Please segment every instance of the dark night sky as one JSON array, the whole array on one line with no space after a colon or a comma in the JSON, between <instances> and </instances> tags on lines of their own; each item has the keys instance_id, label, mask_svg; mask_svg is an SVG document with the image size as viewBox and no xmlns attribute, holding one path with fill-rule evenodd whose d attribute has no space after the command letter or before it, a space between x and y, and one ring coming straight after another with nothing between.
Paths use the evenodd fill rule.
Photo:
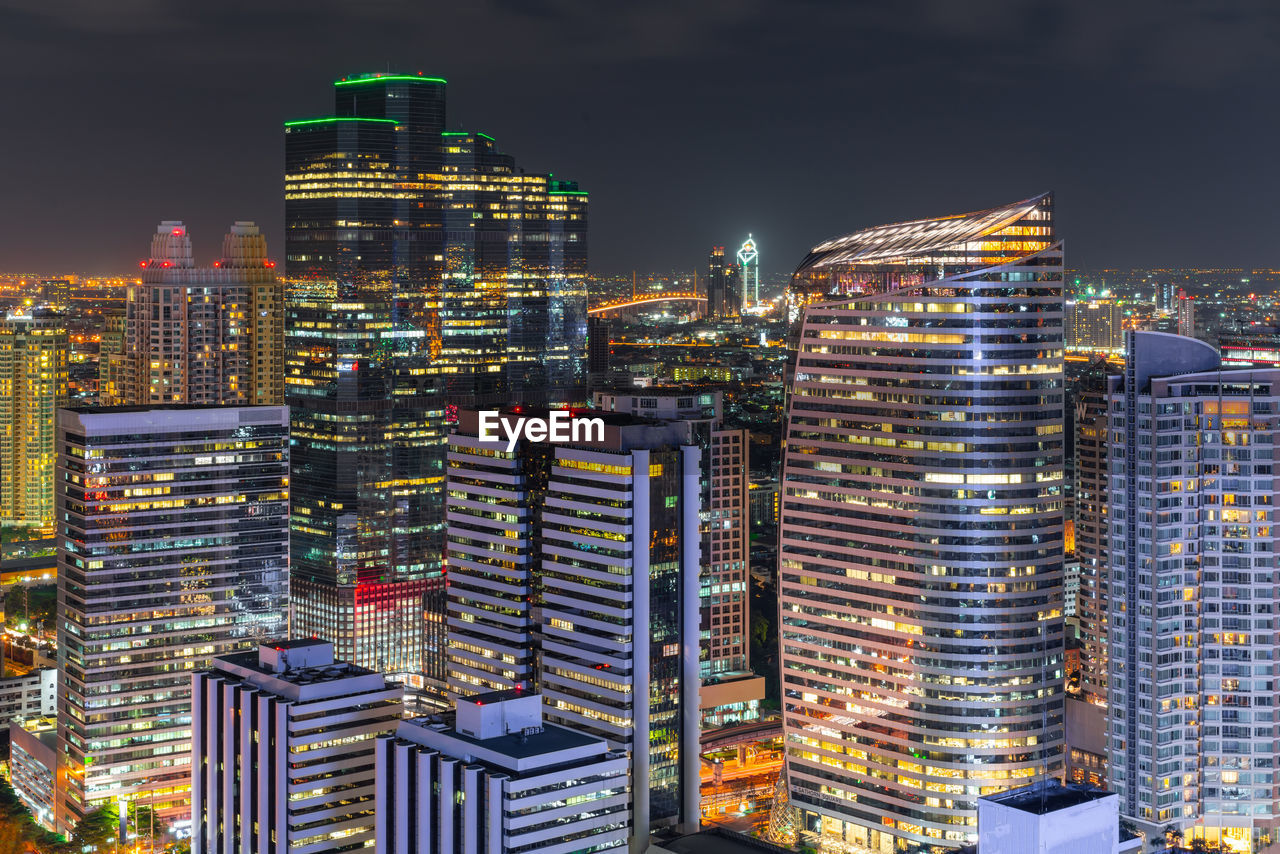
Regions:
<instances>
[{"instance_id":1,"label":"dark night sky","mask_svg":"<svg viewBox=\"0 0 1280 854\"><path fill-rule=\"evenodd\" d=\"M734 244L754 231L766 273L788 271L818 240L867 225L991 206L1054 189L1071 266L1280 265L1276 233L1280 5L1267 0L907 0L867 3L850 0L669 0L623 3L610 0L315 0L311 2L122 0L0 0L0 64L7 82L0 132L0 271L125 272L144 254L159 219L186 219L203 262L216 254L225 227L236 218L265 224L272 255L282 257L282 120L330 113L333 78L364 70L417 70L449 78L449 124L489 132L525 168L577 179L590 191L593 271L691 269L714 243Z\"/></svg>"}]
</instances>

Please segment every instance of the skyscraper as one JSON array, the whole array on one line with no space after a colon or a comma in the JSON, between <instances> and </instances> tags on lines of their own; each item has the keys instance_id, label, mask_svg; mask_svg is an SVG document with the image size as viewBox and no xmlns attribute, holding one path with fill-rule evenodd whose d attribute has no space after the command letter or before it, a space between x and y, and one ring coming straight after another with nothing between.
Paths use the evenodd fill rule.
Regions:
<instances>
[{"instance_id":1,"label":"skyscraper","mask_svg":"<svg viewBox=\"0 0 1280 854\"><path fill-rule=\"evenodd\" d=\"M402 714L403 688L388 683L383 675L334 660L332 643L304 640L288 642L271 641L254 649L214 658L211 670L194 675L192 721L192 854L223 854L303 850L333 852L364 850L374 845L376 799L375 746L379 737L394 734Z\"/></svg>"},{"instance_id":2,"label":"skyscraper","mask_svg":"<svg viewBox=\"0 0 1280 854\"><path fill-rule=\"evenodd\" d=\"M449 445L448 528L450 680L454 695L523 685L542 692L550 722L604 738L613 748L627 750L632 784L632 851L644 851L650 830L698 822L699 661L698 656L700 448L693 442L692 425L595 411L580 412L578 417L603 419L604 438L559 444L521 440L508 452L505 441L480 438L478 413L464 410ZM508 418L543 413L506 411ZM536 672L536 685L526 682Z\"/></svg>"},{"instance_id":3,"label":"skyscraper","mask_svg":"<svg viewBox=\"0 0 1280 854\"><path fill-rule=\"evenodd\" d=\"M363 74L336 81L334 116L286 122L286 220L288 281L286 395L291 408L294 434L292 530L294 633L332 640L339 659L395 674L415 685L443 689L444 589L441 575L443 450L447 422L455 408L517 396L561 402L580 398L585 339L586 194L571 182L519 172L483 133L445 132L445 80L421 75Z\"/></svg>"},{"instance_id":4,"label":"skyscraper","mask_svg":"<svg viewBox=\"0 0 1280 854\"><path fill-rule=\"evenodd\" d=\"M729 318L738 316L742 304L738 286L738 269L731 260L726 260L724 246L714 246L710 252L706 277L707 315L714 318Z\"/></svg>"},{"instance_id":5,"label":"skyscraper","mask_svg":"<svg viewBox=\"0 0 1280 854\"><path fill-rule=\"evenodd\" d=\"M38 529L51 529L55 519L56 412L67 403L68 335L63 317L48 310L37 309L29 313L12 313L0 323L0 523Z\"/></svg>"},{"instance_id":6,"label":"skyscraper","mask_svg":"<svg viewBox=\"0 0 1280 854\"><path fill-rule=\"evenodd\" d=\"M737 252L738 272L741 289L740 309L752 306L759 302L759 254L754 238L750 235Z\"/></svg>"},{"instance_id":7,"label":"skyscraper","mask_svg":"<svg viewBox=\"0 0 1280 854\"><path fill-rule=\"evenodd\" d=\"M827 279L828 300L805 307L784 436L779 571L781 669L788 776L793 804L803 812L803 832L885 851L974 841L977 797L1059 771L1062 745L1063 422L1062 247L1054 235L1052 197L1048 194L987 211L869 228L816 246L798 268L808 282Z\"/></svg>"},{"instance_id":8,"label":"skyscraper","mask_svg":"<svg viewBox=\"0 0 1280 854\"><path fill-rule=\"evenodd\" d=\"M224 239L221 258L210 267L195 267L190 234L181 221L163 221L153 237L150 258L142 263L142 282L128 287L122 361L108 357L108 383L122 383L124 405L186 404L277 405L283 403L283 292L274 269L275 263L267 258L265 240L253 222L235 222ZM121 378L110 375L120 361L124 364Z\"/></svg>"},{"instance_id":9,"label":"skyscraper","mask_svg":"<svg viewBox=\"0 0 1280 854\"><path fill-rule=\"evenodd\" d=\"M1064 334L1066 346L1068 350L1101 351L1119 350L1123 345L1123 317L1119 304L1110 300L1074 301L1068 300L1065 305Z\"/></svg>"},{"instance_id":10,"label":"skyscraper","mask_svg":"<svg viewBox=\"0 0 1280 854\"><path fill-rule=\"evenodd\" d=\"M1106 393L1107 362L1091 366L1089 372L1078 382L1074 415L1074 475L1073 510L1076 557L1080 564L1079 623L1082 654L1080 686L1084 699L1097 706L1107 706L1108 633L1107 626L1110 607L1110 581L1107 567L1109 547L1108 403Z\"/></svg>"},{"instance_id":11,"label":"skyscraper","mask_svg":"<svg viewBox=\"0 0 1280 854\"><path fill-rule=\"evenodd\" d=\"M58 830L68 832L91 810L123 800L154 807L163 819L183 825L190 817L191 673L208 666L212 659L286 632L287 603L288 413L283 407L198 407L176 406L59 410L57 490L58 548Z\"/></svg>"},{"instance_id":12,"label":"skyscraper","mask_svg":"<svg viewBox=\"0 0 1280 854\"><path fill-rule=\"evenodd\" d=\"M1277 830L1276 777L1275 665L1280 649L1274 623L1277 607L1273 448L1280 439L1280 369L1221 370L1217 353L1205 343L1165 333L1130 332L1124 375L1110 378L1110 581L1108 737L1110 788L1120 796L1120 811L1157 833L1171 823L1187 838L1202 838L1233 852L1271 851Z\"/></svg>"},{"instance_id":13,"label":"skyscraper","mask_svg":"<svg viewBox=\"0 0 1280 854\"><path fill-rule=\"evenodd\" d=\"M1196 332L1195 307L1195 298L1186 294L1184 290L1179 288L1176 303L1177 334L1184 337L1193 338Z\"/></svg>"}]
</instances>

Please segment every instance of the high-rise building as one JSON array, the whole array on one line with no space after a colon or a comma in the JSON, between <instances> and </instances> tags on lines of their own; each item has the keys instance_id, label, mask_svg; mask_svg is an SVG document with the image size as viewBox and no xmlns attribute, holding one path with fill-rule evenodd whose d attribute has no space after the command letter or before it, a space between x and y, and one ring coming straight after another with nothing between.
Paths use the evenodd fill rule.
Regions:
<instances>
[{"instance_id":1,"label":"high-rise building","mask_svg":"<svg viewBox=\"0 0 1280 854\"><path fill-rule=\"evenodd\" d=\"M1280 655L1275 619L1278 602L1272 447L1280 440L1280 369L1221 370L1217 353L1208 344L1166 333L1130 333L1124 375L1110 378L1110 578L1108 748L1110 788L1120 796L1120 811L1157 833L1171 823L1188 839L1203 838L1227 851L1265 851L1276 837L1277 731L1274 716L1275 662Z\"/></svg>"},{"instance_id":2,"label":"high-rise building","mask_svg":"<svg viewBox=\"0 0 1280 854\"><path fill-rule=\"evenodd\" d=\"M394 733L402 715L403 688L388 682L384 676L334 659L332 644L318 641L271 641L251 650L212 659L212 670L194 674L191 721L192 854L227 854L294 851L337 852L364 850L375 845L376 791L386 782L375 773L375 746L380 738Z\"/></svg>"},{"instance_id":3,"label":"high-rise building","mask_svg":"<svg viewBox=\"0 0 1280 854\"><path fill-rule=\"evenodd\" d=\"M1195 337L1196 328L1195 313L1195 298L1187 295L1183 289L1179 289L1176 309L1177 319L1177 335L1190 338Z\"/></svg>"},{"instance_id":4,"label":"high-rise building","mask_svg":"<svg viewBox=\"0 0 1280 854\"><path fill-rule=\"evenodd\" d=\"M142 262L142 281L127 288L124 342L124 404L277 405L283 403L283 292L272 261L267 258L265 239L253 222L236 222L224 239L221 258L210 268L194 265L190 234L181 221L163 221L152 239L150 259ZM118 369L108 357L108 373ZM122 381L109 376L109 384Z\"/></svg>"},{"instance_id":5,"label":"high-rise building","mask_svg":"<svg viewBox=\"0 0 1280 854\"><path fill-rule=\"evenodd\" d=\"M1108 699L1106 684L1108 648L1109 576L1106 563L1109 549L1108 420L1106 389L1107 364L1103 362L1090 368L1089 372L1077 385L1074 414L1074 486L1072 503L1074 522L1075 554L1080 566L1080 578L1078 623L1081 645L1081 692L1085 700L1097 706L1106 706Z\"/></svg>"},{"instance_id":6,"label":"high-rise building","mask_svg":"<svg viewBox=\"0 0 1280 854\"><path fill-rule=\"evenodd\" d=\"M787 775L804 834L885 851L974 842L978 796L1059 772L1063 737L1063 417L1062 246L1054 234L1052 197L1047 194L991 210L871 228L818 245L800 265L810 283L825 274L831 296L804 309L784 436L779 567L781 669Z\"/></svg>"},{"instance_id":7,"label":"high-rise building","mask_svg":"<svg viewBox=\"0 0 1280 854\"><path fill-rule=\"evenodd\" d=\"M286 632L288 580L288 411L283 407L200 407L176 406L59 410L57 471L58 607L58 830L68 833L90 810L124 800L153 807L165 820L184 825L190 815L191 675L218 657Z\"/></svg>"},{"instance_id":8,"label":"high-rise building","mask_svg":"<svg viewBox=\"0 0 1280 854\"><path fill-rule=\"evenodd\" d=\"M739 301L740 309L752 306L759 302L759 258L757 246L752 236L749 236L737 252L738 270L741 297Z\"/></svg>"},{"instance_id":9,"label":"high-rise building","mask_svg":"<svg viewBox=\"0 0 1280 854\"><path fill-rule=\"evenodd\" d=\"M690 422L655 420L599 411L577 412L579 421L601 420L603 435L585 435L567 444L521 440L508 452L506 440L479 437L479 413L464 410L449 441L448 536L450 686L454 695L519 686L541 691L551 723L599 736L628 754L631 777L632 851L644 851L650 830L698 823L699 660L700 449ZM505 410L506 418L542 416L545 412ZM536 685L523 683L536 671Z\"/></svg>"},{"instance_id":10,"label":"high-rise building","mask_svg":"<svg viewBox=\"0 0 1280 854\"><path fill-rule=\"evenodd\" d=\"M42 530L51 530L55 519L56 409L67 404L69 335L62 315L38 308L30 313L12 313L0 322L0 523Z\"/></svg>"},{"instance_id":11,"label":"high-rise building","mask_svg":"<svg viewBox=\"0 0 1280 854\"><path fill-rule=\"evenodd\" d=\"M1239 332L1221 332L1219 338L1219 346L1223 367L1280 367L1280 328L1263 326L1253 326Z\"/></svg>"},{"instance_id":12,"label":"high-rise building","mask_svg":"<svg viewBox=\"0 0 1280 854\"><path fill-rule=\"evenodd\" d=\"M741 303L741 295L738 289L738 269L731 260L726 260L724 246L714 246L710 253L706 278L707 316L714 318L734 318L740 313Z\"/></svg>"},{"instance_id":13,"label":"high-rise building","mask_svg":"<svg viewBox=\"0 0 1280 854\"><path fill-rule=\"evenodd\" d=\"M292 587L295 635L333 640L339 659L386 672L433 691L444 687L444 587L441 572L445 432L455 408L517 396L536 401L570 402L580 399L585 337L586 194L573 183L521 172L481 133L445 132L445 85L441 78L391 73L358 75L336 81L334 116L286 122L286 226L288 283L286 393L293 421Z\"/></svg>"},{"instance_id":14,"label":"high-rise building","mask_svg":"<svg viewBox=\"0 0 1280 854\"><path fill-rule=\"evenodd\" d=\"M453 721L430 719L402 722L395 734L377 739L377 854L486 854L490 852L543 852L547 854L625 850L628 837L628 764L625 752L611 749L603 739L543 722L541 696L518 688L457 699Z\"/></svg>"},{"instance_id":15,"label":"high-rise building","mask_svg":"<svg viewBox=\"0 0 1280 854\"><path fill-rule=\"evenodd\" d=\"M1067 349L1086 351L1114 351L1123 347L1123 316L1119 304L1111 300L1073 301L1065 302L1064 332Z\"/></svg>"},{"instance_id":16,"label":"high-rise building","mask_svg":"<svg viewBox=\"0 0 1280 854\"><path fill-rule=\"evenodd\" d=\"M127 314L123 311L116 311L105 314L100 340L98 358L98 393L97 402L99 406L112 406L127 405L131 403L129 385L133 366L127 348Z\"/></svg>"}]
</instances>

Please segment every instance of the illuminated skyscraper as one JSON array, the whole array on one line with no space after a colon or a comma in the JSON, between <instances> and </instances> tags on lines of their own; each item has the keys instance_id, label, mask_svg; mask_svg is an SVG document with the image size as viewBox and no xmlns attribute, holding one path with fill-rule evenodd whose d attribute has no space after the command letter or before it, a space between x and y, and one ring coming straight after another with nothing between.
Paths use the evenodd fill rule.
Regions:
<instances>
[{"instance_id":1,"label":"illuminated skyscraper","mask_svg":"<svg viewBox=\"0 0 1280 854\"><path fill-rule=\"evenodd\" d=\"M644 852L652 828L698 826L700 458L690 422L654 420L587 410L580 417L604 419L604 438L558 444L521 440L508 452L505 441L479 438L477 412L462 411L457 431L449 437L448 525L450 690L456 696L520 686L542 691L548 721L607 740L612 748L627 750L632 784L632 851Z\"/></svg>"},{"instance_id":2,"label":"illuminated skyscraper","mask_svg":"<svg viewBox=\"0 0 1280 854\"><path fill-rule=\"evenodd\" d=\"M586 194L571 183L523 173L481 133L445 132L445 80L421 75L364 74L335 82L335 116L286 122L286 212L288 281L286 394L293 420L292 591L295 635L331 639L341 660L396 675L431 691L444 687L444 590L441 561L445 426L456 407L504 400L511 395L555 402L578 400L585 359Z\"/></svg>"},{"instance_id":3,"label":"illuminated skyscraper","mask_svg":"<svg viewBox=\"0 0 1280 854\"><path fill-rule=\"evenodd\" d=\"M1207 838L1212 848L1235 852L1273 851L1277 832L1275 681L1280 645L1275 628L1277 608L1274 449L1280 441L1280 369L1222 369L1215 349L1202 342L1158 332L1130 332L1123 375L1108 378L1110 543L1108 756L1109 788L1120 796L1120 813L1138 820L1157 835L1171 823L1188 838Z\"/></svg>"},{"instance_id":4,"label":"illuminated skyscraper","mask_svg":"<svg viewBox=\"0 0 1280 854\"><path fill-rule=\"evenodd\" d=\"M1052 196L1046 195L976 213L876 227L825 242L810 251L797 273L827 279L829 299L805 307L784 436L779 571L781 668L787 770L793 804L804 812L803 832L885 851L974 841L978 796L1059 772L1062 746L1063 420L1062 248L1054 234Z\"/></svg>"},{"instance_id":5,"label":"illuminated skyscraper","mask_svg":"<svg viewBox=\"0 0 1280 854\"><path fill-rule=\"evenodd\" d=\"M283 401L283 292L258 227L251 222L236 222L224 239L222 257L211 267L195 267L190 236L182 221L164 221L153 235L150 258L142 263L142 282L128 287L122 359L107 355L107 404L148 405L176 403L206 405L280 405Z\"/></svg>"},{"instance_id":6,"label":"illuminated skyscraper","mask_svg":"<svg viewBox=\"0 0 1280 854\"><path fill-rule=\"evenodd\" d=\"M66 833L91 810L125 800L153 806L165 820L184 824L190 815L192 675L218 656L248 648L258 639L278 637L286 631L288 580L288 413L283 407L169 406L60 410L58 414L58 775L57 826Z\"/></svg>"},{"instance_id":7,"label":"illuminated skyscraper","mask_svg":"<svg viewBox=\"0 0 1280 854\"><path fill-rule=\"evenodd\" d=\"M739 314L741 306L741 295L738 289L738 268L726 258L724 246L714 246L710 252L706 280L707 315L714 318L724 318L735 317Z\"/></svg>"},{"instance_id":8,"label":"illuminated skyscraper","mask_svg":"<svg viewBox=\"0 0 1280 854\"><path fill-rule=\"evenodd\" d=\"M1177 334L1184 337L1194 338L1196 330L1195 311L1195 298L1186 294L1184 290L1180 288L1176 302Z\"/></svg>"},{"instance_id":9,"label":"illuminated skyscraper","mask_svg":"<svg viewBox=\"0 0 1280 854\"><path fill-rule=\"evenodd\" d=\"M1112 300L1096 300L1092 301L1067 301L1065 305L1064 336L1067 349L1087 351L1112 351L1121 349L1123 345L1123 316L1120 306Z\"/></svg>"},{"instance_id":10,"label":"illuminated skyscraper","mask_svg":"<svg viewBox=\"0 0 1280 854\"><path fill-rule=\"evenodd\" d=\"M0 524L7 528L12 525L40 529L51 529L55 519L56 411L67 403L67 383L68 335L63 317L50 311L38 309L28 314L11 314L0 323Z\"/></svg>"},{"instance_id":11,"label":"illuminated skyscraper","mask_svg":"<svg viewBox=\"0 0 1280 854\"><path fill-rule=\"evenodd\" d=\"M740 309L752 306L759 302L759 258L757 246L750 234L737 253L738 271L741 289Z\"/></svg>"}]
</instances>

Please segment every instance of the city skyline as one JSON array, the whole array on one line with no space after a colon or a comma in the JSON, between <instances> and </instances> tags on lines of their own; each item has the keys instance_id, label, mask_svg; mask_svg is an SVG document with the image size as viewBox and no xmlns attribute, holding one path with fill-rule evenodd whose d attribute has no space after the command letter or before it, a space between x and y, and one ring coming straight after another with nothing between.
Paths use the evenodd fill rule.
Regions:
<instances>
[{"instance_id":1,"label":"city skyline","mask_svg":"<svg viewBox=\"0 0 1280 854\"><path fill-rule=\"evenodd\" d=\"M1072 258L1089 267L1153 264L1262 266L1274 263L1254 163L1265 161L1274 117L1242 107L1267 92L1276 61L1265 35L1276 13L1257 4L1227 3L1214 15L1185 4L1171 8L1140 1L1096 15L1082 4L1046 2L1018 11L993 0L968 5L964 17L922 0L897 13L868 4L798 4L779 16L760 3L692 9L664 2L601 19L568 0L523 6L496 2L466 9L395 5L375 21L337 3L306 12L314 34L294 40L296 17L287 5L243 28L238 15L195 4L177 11L140 1L107 17L94 8L38 11L34 3L16 0L0 11L0 53L16 77L53 49L63 60L14 92L13 115L35 118L56 102L60 133L46 135L44 121L19 122L0 144L0 157L26 165L10 172L11 204L0 216L8 240L0 253L0 266L110 272L136 264L136 231L160 218L184 217L197 234L211 235L238 218L261 223L269 245L282 246L278 122L297 114L324 111L323 85L345 73L402 68L448 78L464 108L450 123L489 132L536 170L572 164L575 177L591 187L599 219L610 224L595 240L593 268L602 272L695 265L710 245L739 243L750 232L766 243L765 275L789 271L815 239L879 222L912 219L938 209L969 209L1057 189L1061 223L1073 233ZM59 195L45 193L59 163L77 163L79 216L104 224L70 245L46 223L60 221ZM1010 141L992 117L1039 108L1051 103L1057 131ZM462 40L439 39L426 48L413 35L429 23L434 31L483 27L493 49L470 53ZM141 92L164 110L124 110L110 92ZM676 128L707 155L687 158L663 143ZM510 86L513 73L559 80L555 87ZM683 191L676 206L652 191L652 178ZM836 39L852 39L851 62L837 62ZM134 46L160 34L154 57ZM846 100L858 106L849 119L831 109ZM541 50L541 44L580 44L579 51ZM1182 213L1175 223L1149 212L1176 208ZM950 134L947 150L928 142L938 131ZM780 156L804 140L804 157ZM87 131L99 140L92 148L77 146ZM589 76L570 73L582 62L596 69ZM1000 110L970 108L979 101L1002 104ZM1230 227L1217 212L1233 208Z\"/></svg>"}]
</instances>

